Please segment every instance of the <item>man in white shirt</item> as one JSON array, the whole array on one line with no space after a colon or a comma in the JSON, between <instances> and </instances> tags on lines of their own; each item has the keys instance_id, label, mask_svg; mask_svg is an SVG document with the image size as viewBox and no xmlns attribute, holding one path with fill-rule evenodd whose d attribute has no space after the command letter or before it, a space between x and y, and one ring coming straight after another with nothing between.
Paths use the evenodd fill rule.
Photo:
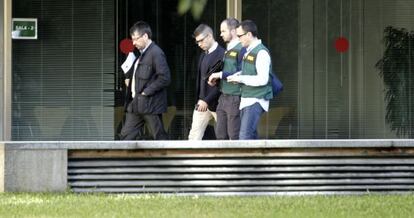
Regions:
<instances>
[{"instance_id":1,"label":"man in white shirt","mask_svg":"<svg viewBox=\"0 0 414 218\"><path fill-rule=\"evenodd\" d=\"M239 139L243 140L250 139L257 139L257 126L262 114L269 109L269 100L273 98L271 83L269 79L269 75L271 71L271 60L268 49L265 47L257 37L257 27L253 21L249 20L242 21L236 30L236 32L242 45L247 49L242 62L242 71L231 76L227 77L227 81L241 84L241 99L240 103L241 117L241 124L240 128Z\"/></svg>"}]
</instances>

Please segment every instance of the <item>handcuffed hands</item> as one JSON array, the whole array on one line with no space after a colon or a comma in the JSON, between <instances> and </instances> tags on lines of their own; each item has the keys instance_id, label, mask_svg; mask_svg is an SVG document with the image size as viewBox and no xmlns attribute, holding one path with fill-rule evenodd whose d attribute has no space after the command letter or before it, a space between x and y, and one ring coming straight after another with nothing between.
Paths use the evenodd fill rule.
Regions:
<instances>
[{"instance_id":1,"label":"handcuffed hands","mask_svg":"<svg viewBox=\"0 0 414 218\"><path fill-rule=\"evenodd\" d=\"M212 73L209 78L208 80L208 84L211 86L213 86L217 84L217 80L221 78L222 72L215 72L217 73Z\"/></svg>"},{"instance_id":2,"label":"handcuffed hands","mask_svg":"<svg viewBox=\"0 0 414 218\"><path fill-rule=\"evenodd\" d=\"M227 77L227 81L229 82L236 83L241 83L241 78L240 76L241 72L238 72L232 75Z\"/></svg>"}]
</instances>

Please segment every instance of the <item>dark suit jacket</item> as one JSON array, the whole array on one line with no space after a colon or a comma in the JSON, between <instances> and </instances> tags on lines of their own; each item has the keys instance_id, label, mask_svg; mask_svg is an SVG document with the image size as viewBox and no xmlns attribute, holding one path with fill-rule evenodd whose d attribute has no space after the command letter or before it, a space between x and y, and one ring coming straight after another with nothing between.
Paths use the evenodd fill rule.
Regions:
<instances>
[{"instance_id":1,"label":"dark suit jacket","mask_svg":"<svg viewBox=\"0 0 414 218\"><path fill-rule=\"evenodd\" d=\"M139 62L135 74L135 98L132 99L131 87L134 67L128 73L127 78L131 79L129 84L126 105L132 103L133 112L140 114L159 114L164 113L167 109L167 93L166 88L170 83L171 79L170 72L164 52L153 41L139 58ZM143 91L146 95L140 95Z\"/></svg>"},{"instance_id":2,"label":"dark suit jacket","mask_svg":"<svg viewBox=\"0 0 414 218\"><path fill-rule=\"evenodd\" d=\"M196 101L201 100L205 101L208 105L208 109L211 111L215 111L218 104L218 99L221 93L217 86L212 86L208 85L208 78L210 75L208 74L210 70L218 61L222 61L225 53L225 49L220 46L218 46L213 52L209 54L205 54L204 51L200 56L198 66L198 70L196 88Z\"/></svg>"}]
</instances>

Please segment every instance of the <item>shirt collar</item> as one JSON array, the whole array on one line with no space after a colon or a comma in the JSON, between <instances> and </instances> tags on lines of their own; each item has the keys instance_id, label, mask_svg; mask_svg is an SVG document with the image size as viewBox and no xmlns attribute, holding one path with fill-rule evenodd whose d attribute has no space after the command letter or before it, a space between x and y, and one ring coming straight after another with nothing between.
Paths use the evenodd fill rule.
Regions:
<instances>
[{"instance_id":1,"label":"shirt collar","mask_svg":"<svg viewBox=\"0 0 414 218\"><path fill-rule=\"evenodd\" d=\"M216 51L217 46L218 48L218 43L216 42L214 42L212 46L211 46L209 50L208 48L208 54L212 53L215 49Z\"/></svg>"},{"instance_id":2,"label":"shirt collar","mask_svg":"<svg viewBox=\"0 0 414 218\"><path fill-rule=\"evenodd\" d=\"M240 42L241 41L237 38L233 39L227 44L227 50L229 50L237 46Z\"/></svg>"},{"instance_id":3,"label":"shirt collar","mask_svg":"<svg viewBox=\"0 0 414 218\"><path fill-rule=\"evenodd\" d=\"M150 41L150 43L142 50L140 50L141 55L145 52L152 43L152 41Z\"/></svg>"},{"instance_id":4,"label":"shirt collar","mask_svg":"<svg viewBox=\"0 0 414 218\"><path fill-rule=\"evenodd\" d=\"M259 39L254 39L256 40L253 40L251 44L247 47L246 52L246 54L250 52L251 50L263 42Z\"/></svg>"}]
</instances>

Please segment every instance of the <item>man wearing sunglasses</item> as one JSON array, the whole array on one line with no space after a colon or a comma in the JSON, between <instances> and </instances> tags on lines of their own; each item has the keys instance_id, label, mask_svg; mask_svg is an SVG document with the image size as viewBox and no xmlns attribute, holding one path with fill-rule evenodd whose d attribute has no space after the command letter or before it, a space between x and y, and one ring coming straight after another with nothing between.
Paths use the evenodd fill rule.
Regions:
<instances>
[{"instance_id":1,"label":"man wearing sunglasses","mask_svg":"<svg viewBox=\"0 0 414 218\"><path fill-rule=\"evenodd\" d=\"M195 30L193 35L196 43L203 51L200 56L198 64L196 87L196 104L193 113L191 129L188 138L190 140L202 140L203 136L208 124L211 119L217 120L215 112L220 94L218 87L214 86L209 86L208 83L209 74L211 70L217 63L223 59L225 50L221 46L220 47L214 38L212 28L205 24L200 24Z\"/></svg>"},{"instance_id":2,"label":"man wearing sunglasses","mask_svg":"<svg viewBox=\"0 0 414 218\"><path fill-rule=\"evenodd\" d=\"M262 114L269 109L269 100L273 98L272 87L269 79L269 75L272 69L271 60L268 49L262 44L261 40L257 38L258 33L256 24L250 20L245 20L240 23L236 30L236 32L242 45L247 49L243 59L241 72L235 74L227 78L227 81L241 84L241 93L240 110L241 124L240 128L239 139L243 140L248 139L257 139L257 126Z\"/></svg>"}]
</instances>

